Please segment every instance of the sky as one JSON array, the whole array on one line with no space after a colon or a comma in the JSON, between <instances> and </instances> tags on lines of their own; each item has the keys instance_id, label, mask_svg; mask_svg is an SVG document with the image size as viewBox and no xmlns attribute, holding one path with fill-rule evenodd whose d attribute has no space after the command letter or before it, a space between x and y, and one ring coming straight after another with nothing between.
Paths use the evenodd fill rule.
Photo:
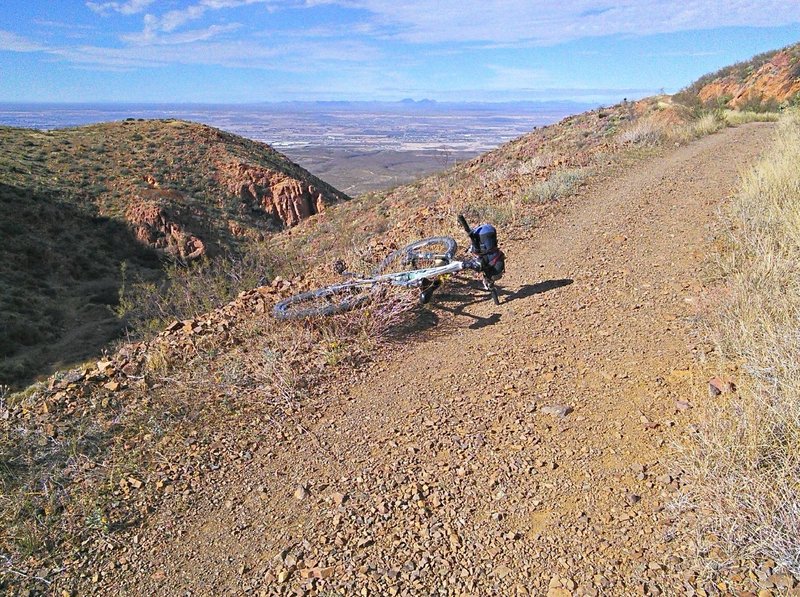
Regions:
<instances>
[{"instance_id":1,"label":"sky","mask_svg":"<svg viewBox=\"0 0 800 597\"><path fill-rule=\"evenodd\" d=\"M607 103L681 89L703 74L759 53L800 41L800 0L114 0L1 0L0 5L0 102L61 102L246 103L297 100L421 100L485 102L558 100Z\"/></svg>"}]
</instances>

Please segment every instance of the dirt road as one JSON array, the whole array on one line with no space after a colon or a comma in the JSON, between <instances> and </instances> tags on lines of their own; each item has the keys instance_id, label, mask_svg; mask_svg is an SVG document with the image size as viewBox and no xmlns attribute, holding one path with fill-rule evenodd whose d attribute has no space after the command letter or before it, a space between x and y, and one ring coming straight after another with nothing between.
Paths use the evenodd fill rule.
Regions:
<instances>
[{"instance_id":1,"label":"dirt road","mask_svg":"<svg viewBox=\"0 0 800 597\"><path fill-rule=\"evenodd\" d=\"M753 124L721 132L618 171L586 189L563 213L527 238L503 243L509 258L503 303L496 308L489 300L463 305L480 293L455 286L443 291L429 316L442 324L398 345L359 384L331 389L325 402L308 406L303 426L310 431L280 446L261 446L192 497L162 508L96 587L125 594L299 594L396 595L595 595L684 594L692 554L691 515L673 507L683 480L672 459L674 441L688 431L694 405L709 398L692 373L706 351L695 324L708 253L719 224L718 208L733 189L739 173L760 153L770 136L771 125ZM231 433L246 439L247 428Z\"/></svg>"}]
</instances>

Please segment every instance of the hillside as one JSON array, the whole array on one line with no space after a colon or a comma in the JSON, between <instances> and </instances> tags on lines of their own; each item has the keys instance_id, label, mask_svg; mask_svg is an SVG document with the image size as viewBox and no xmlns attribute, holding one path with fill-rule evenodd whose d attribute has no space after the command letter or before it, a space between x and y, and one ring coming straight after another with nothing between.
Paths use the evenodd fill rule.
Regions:
<instances>
[{"instance_id":1,"label":"hillside","mask_svg":"<svg viewBox=\"0 0 800 597\"><path fill-rule=\"evenodd\" d=\"M673 447L696 442L706 409L733 393L743 375L735 363L719 365L737 381L709 386L715 353L699 324L717 295L711 255L719 245L719 208L773 135L773 114L693 110L674 98L662 96L587 112L529 134L476 159L403 187L339 203L270 237L270 249L283 260L279 277L208 313L165 320L161 333L136 342L0 400L0 466L3 574L0 586L13 593L130 594L432 594L443 587L456 594L613 595L707 594L794 588L798 581L766 551L733 552L704 524L714 505L693 502L698 480ZM420 307L412 295L387 293L367 309L309 321L277 323L269 311L278 298L336 279L330 262L343 257L353 270L366 270L391 249L415 237L448 233L463 241L454 217L496 222L508 260L501 305L495 308L470 277L449 279L430 306ZM182 193L157 180L147 188L168 191L165 201ZM134 220L121 227L140 248Z\"/></svg>"},{"instance_id":2,"label":"hillside","mask_svg":"<svg viewBox=\"0 0 800 597\"><path fill-rule=\"evenodd\" d=\"M680 94L684 100L709 106L721 106L745 110L749 109L760 111L777 109L779 106L796 105L800 102L800 43L782 49L758 55L747 61L735 64L710 74L703 76Z\"/></svg>"},{"instance_id":3,"label":"hillside","mask_svg":"<svg viewBox=\"0 0 800 597\"><path fill-rule=\"evenodd\" d=\"M187 263L202 257L232 254L347 197L267 146L205 126L178 121L128 121L46 132L0 127L0 224L4 241L0 246L0 383L16 384L60 364L70 364L95 354L123 329L111 308L117 304L123 279L122 264L126 263L126 278L157 281L163 277L161 261Z\"/></svg>"},{"instance_id":4,"label":"hillside","mask_svg":"<svg viewBox=\"0 0 800 597\"><path fill-rule=\"evenodd\" d=\"M772 132L768 125L751 125L611 164L548 217L547 225L502 241L511 265L502 283L504 303L496 308L467 282L450 284L431 307L380 326L381 308L308 323L276 324L267 312L283 284L252 290L218 312L171 326L150 343L129 345L112 358L54 380L53 384L13 402L7 417L30 435L13 434L4 456L21 488L52 487L46 495L30 490L18 517L3 520L18 539L16 571L80 594L107 592L169 594L198 590L216 593L323 594L331 590L373 594L426 594L443 585L478 594L592 595L669 594L717 585L741 591L762 574L793 583L757 560L737 563L737 579L708 579L719 552L697 556L694 509L673 506L691 481L673 455L672 446L692 434L695 412L708 403L704 359L707 348L694 329L696 307L709 292L701 282L719 202L731 190L738 173L758 155ZM55 559L48 566L36 562L45 544ZM46 470L23 466L25 462L46 462ZM73 462L71 444L86 456Z\"/></svg>"}]
</instances>

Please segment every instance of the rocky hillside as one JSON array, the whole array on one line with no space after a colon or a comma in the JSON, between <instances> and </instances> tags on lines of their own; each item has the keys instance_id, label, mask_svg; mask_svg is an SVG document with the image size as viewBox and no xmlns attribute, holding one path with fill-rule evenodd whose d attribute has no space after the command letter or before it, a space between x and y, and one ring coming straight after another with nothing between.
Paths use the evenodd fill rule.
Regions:
<instances>
[{"instance_id":1,"label":"rocky hillside","mask_svg":"<svg viewBox=\"0 0 800 597\"><path fill-rule=\"evenodd\" d=\"M99 352L100 348L121 331L121 323L110 308L117 304L124 262L128 278L160 279L163 260L182 263L239 250L348 198L269 147L207 126L179 121L128 121L46 132L0 127L0 224L3 240L0 251L0 384L16 384L54 365L70 363Z\"/></svg>"},{"instance_id":2,"label":"rocky hillside","mask_svg":"<svg viewBox=\"0 0 800 597\"><path fill-rule=\"evenodd\" d=\"M722 105L729 108L761 110L775 109L782 105L796 105L800 99L800 43L782 49L758 55L748 61L735 64L701 78L685 90L682 96L706 105Z\"/></svg>"}]
</instances>

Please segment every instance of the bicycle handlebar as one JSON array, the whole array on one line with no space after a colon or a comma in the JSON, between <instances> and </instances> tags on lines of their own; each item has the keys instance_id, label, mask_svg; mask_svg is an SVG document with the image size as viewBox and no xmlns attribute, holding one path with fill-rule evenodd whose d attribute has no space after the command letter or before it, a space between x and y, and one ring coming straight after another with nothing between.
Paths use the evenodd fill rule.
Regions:
<instances>
[{"instance_id":1,"label":"bicycle handlebar","mask_svg":"<svg viewBox=\"0 0 800 597\"><path fill-rule=\"evenodd\" d=\"M469 235L471 239L473 234L471 229L466 220L463 214L458 215L458 220L467 234Z\"/></svg>"}]
</instances>

